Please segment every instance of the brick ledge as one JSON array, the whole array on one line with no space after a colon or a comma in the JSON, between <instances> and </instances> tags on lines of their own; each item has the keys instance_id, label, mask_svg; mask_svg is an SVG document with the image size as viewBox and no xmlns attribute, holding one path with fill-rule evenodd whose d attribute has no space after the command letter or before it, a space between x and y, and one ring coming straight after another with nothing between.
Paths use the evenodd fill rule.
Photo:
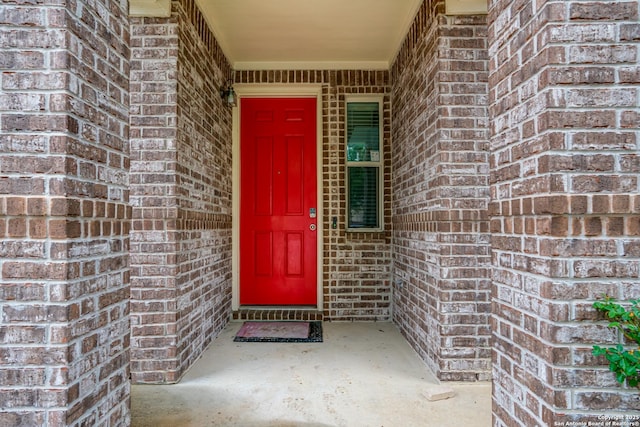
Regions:
<instances>
[{"instance_id":1,"label":"brick ledge","mask_svg":"<svg viewBox=\"0 0 640 427\"><path fill-rule=\"evenodd\" d=\"M314 308L300 307L245 307L233 312L232 320L236 321L257 320L293 320L316 321L322 321L324 317L324 313Z\"/></svg>"}]
</instances>

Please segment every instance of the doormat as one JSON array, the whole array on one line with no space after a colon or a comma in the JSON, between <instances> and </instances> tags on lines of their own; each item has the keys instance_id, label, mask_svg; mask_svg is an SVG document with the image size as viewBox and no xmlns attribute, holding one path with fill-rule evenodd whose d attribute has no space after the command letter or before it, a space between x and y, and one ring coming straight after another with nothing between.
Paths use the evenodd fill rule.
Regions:
<instances>
[{"instance_id":1,"label":"doormat","mask_svg":"<svg viewBox=\"0 0 640 427\"><path fill-rule=\"evenodd\" d=\"M293 321L246 321L235 336L234 342L273 342L294 343L317 342L323 342L322 329L322 322L318 321L309 322Z\"/></svg>"}]
</instances>

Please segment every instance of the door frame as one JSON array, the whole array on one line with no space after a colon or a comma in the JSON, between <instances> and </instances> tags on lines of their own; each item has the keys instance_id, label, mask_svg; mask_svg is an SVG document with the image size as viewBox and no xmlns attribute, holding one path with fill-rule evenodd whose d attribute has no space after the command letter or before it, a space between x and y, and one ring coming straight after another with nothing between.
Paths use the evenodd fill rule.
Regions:
<instances>
[{"instance_id":1,"label":"door frame","mask_svg":"<svg viewBox=\"0 0 640 427\"><path fill-rule=\"evenodd\" d=\"M323 307L323 223L323 171L322 167L323 157L322 110L322 85L318 84L233 84L234 90L239 100L246 97L254 97L289 98L303 97L316 99L316 132L317 218L317 293L317 310L321 311ZM232 116L232 218L232 310L236 311L247 306L240 306L240 280L239 276L240 260L240 155L240 112L241 104L239 101L237 107L233 107ZM293 309L297 306L272 306L268 309L281 308Z\"/></svg>"}]
</instances>

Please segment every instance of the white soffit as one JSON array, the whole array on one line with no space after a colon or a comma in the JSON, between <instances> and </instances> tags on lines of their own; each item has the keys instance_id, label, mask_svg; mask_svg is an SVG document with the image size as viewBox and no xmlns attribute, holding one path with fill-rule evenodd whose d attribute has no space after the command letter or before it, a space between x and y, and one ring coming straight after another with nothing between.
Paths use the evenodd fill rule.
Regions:
<instances>
[{"instance_id":1,"label":"white soffit","mask_svg":"<svg viewBox=\"0 0 640 427\"><path fill-rule=\"evenodd\" d=\"M210 25L223 51L235 69L388 69L404 39L422 0L196 0Z\"/></svg>"},{"instance_id":2,"label":"white soffit","mask_svg":"<svg viewBox=\"0 0 640 427\"><path fill-rule=\"evenodd\" d=\"M139 17L171 17L171 0L131 0L129 6L129 12L130 16Z\"/></svg>"},{"instance_id":3,"label":"white soffit","mask_svg":"<svg viewBox=\"0 0 640 427\"><path fill-rule=\"evenodd\" d=\"M388 70L404 39L423 0L196 0L223 51L234 69L240 70L263 69L357 69ZM171 15L171 0L130 0L130 16L144 16L167 17ZM487 0L446 0L446 14L487 14Z\"/></svg>"},{"instance_id":4,"label":"white soffit","mask_svg":"<svg viewBox=\"0 0 640 427\"><path fill-rule=\"evenodd\" d=\"M488 11L488 0L446 0L446 14L451 15L486 14Z\"/></svg>"}]
</instances>

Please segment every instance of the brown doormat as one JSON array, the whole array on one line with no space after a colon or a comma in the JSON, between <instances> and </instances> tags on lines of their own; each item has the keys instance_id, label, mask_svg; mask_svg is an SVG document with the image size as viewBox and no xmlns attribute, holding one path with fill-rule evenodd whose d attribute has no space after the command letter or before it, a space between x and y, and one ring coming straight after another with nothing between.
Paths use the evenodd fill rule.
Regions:
<instances>
[{"instance_id":1,"label":"brown doormat","mask_svg":"<svg viewBox=\"0 0 640 427\"><path fill-rule=\"evenodd\" d=\"M234 342L277 342L292 343L323 342L322 331L322 322L318 321L309 322L295 321L247 321L242 326L234 338Z\"/></svg>"}]
</instances>

